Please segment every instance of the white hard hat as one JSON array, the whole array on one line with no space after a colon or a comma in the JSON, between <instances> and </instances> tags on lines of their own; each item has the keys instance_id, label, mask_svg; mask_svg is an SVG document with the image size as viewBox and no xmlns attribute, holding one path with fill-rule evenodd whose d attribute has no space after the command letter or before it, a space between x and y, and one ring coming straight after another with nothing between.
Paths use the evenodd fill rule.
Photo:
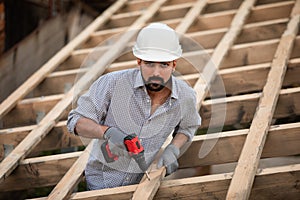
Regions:
<instances>
[{"instance_id":1,"label":"white hard hat","mask_svg":"<svg viewBox=\"0 0 300 200\"><path fill-rule=\"evenodd\" d=\"M133 48L133 53L136 57L146 61L162 62L166 62L175 60L182 56L182 51L180 43L179 45L179 40L177 35L175 31L171 28L165 24L161 23L151 23L151 24L142 29L139 33L137 37L136 43Z\"/></svg>"}]
</instances>

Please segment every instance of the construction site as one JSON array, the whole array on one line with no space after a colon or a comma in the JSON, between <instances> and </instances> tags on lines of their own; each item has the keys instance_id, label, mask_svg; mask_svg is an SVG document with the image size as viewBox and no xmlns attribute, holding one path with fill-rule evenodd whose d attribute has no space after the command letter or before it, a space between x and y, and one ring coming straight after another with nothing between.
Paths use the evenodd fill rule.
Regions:
<instances>
[{"instance_id":1,"label":"construction site","mask_svg":"<svg viewBox=\"0 0 300 200\"><path fill-rule=\"evenodd\" d=\"M20 40L10 48L4 47L4 39L13 36L8 31L5 36L4 10L5 3L0 1L0 103L0 199L81 199L133 199L137 200L156 199L283 200L300 200L300 4L300 0L121 0L109 1L99 9L94 1L74 1L74 5L81 2L75 9L63 9L65 1L27 0L36 5L42 5L48 9L43 25L32 32L26 39ZM148 169L150 180L144 176L139 184L99 190L87 190L84 171L90 154L93 142L68 132L67 127L68 114L72 109L78 94L82 94L87 91L93 81L107 73L137 67L137 62L131 50L140 29L153 22L162 22L174 29L181 37L183 56L177 61L176 72L178 78L185 80L196 92L197 106L202 122L190 145L178 159L179 167L177 171L167 177L165 167L157 169L155 161ZM165 149L166 141L161 150Z\"/></svg>"}]
</instances>

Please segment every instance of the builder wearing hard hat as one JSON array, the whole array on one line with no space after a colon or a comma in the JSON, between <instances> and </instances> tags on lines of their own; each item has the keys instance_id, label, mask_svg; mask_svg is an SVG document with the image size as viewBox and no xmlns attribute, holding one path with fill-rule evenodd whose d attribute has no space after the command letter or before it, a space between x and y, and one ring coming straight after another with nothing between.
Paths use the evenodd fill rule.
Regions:
<instances>
[{"instance_id":1,"label":"builder wearing hard hat","mask_svg":"<svg viewBox=\"0 0 300 200\"><path fill-rule=\"evenodd\" d=\"M146 169L152 162L168 136L173 133L173 139L165 149L158 161L157 167L165 166L169 175L178 169L177 159L180 153L180 148L186 143L191 141L195 132L200 125L201 119L196 108L196 98L194 90L186 83L173 76L177 63L177 59L181 57L182 51L176 32L167 25L160 23L152 23L141 30L137 37L136 43L133 48L133 53L137 60L138 67L134 69L123 70L106 74L94 82L89 91L78 99L78 106L70 112L68 119L68 130L72 133L82 136L96 139L85 171L87 185L89 190L115 187L139 183ZM136 149L137 154L142 156L137 158L131 149ZM127 143L128 140L135 143Z\"/></svg>"}]
</instances>

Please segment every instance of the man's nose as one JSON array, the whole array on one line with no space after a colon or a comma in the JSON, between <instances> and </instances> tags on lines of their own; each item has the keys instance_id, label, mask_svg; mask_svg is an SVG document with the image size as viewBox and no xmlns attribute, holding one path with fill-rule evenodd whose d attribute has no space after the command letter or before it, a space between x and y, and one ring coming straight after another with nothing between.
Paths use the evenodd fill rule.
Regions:
<instances>
[{"instance_id":1,"label":"man's nose","mask_svg":"<svg viewBox=\"0 0 300 200\"><path fill-rule=\"evenodd\" d=\"M160 64L158 63L154 63L155 65L153 69L155 69L153 71L153 75L156 76L160 75L160 69L161 71L160 66Z\"/></svg>"}]
</instances>

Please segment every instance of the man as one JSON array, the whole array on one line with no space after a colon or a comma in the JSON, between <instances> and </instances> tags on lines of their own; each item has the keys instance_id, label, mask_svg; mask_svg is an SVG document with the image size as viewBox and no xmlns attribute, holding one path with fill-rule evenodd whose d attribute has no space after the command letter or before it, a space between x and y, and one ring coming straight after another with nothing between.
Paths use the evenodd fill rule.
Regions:
<instances>
[{"instance_id":1,"label":"man","mask_svg":"<svg viewBox=\"0 0 300 200\"><path fill-rule=\"evenodd\" d=\"M151 164L167 137L173 132L173 139L164 151L158 162L158 167L166 166L168 175L172 173L178 168L177 160L181 148L184 144L191 141L196 130L200 125L201 120L196 107L195 91L183 81L176 78L172 75L176 67L177 59L181 57L182 51L176 32L167 25L160 23L152 23L139 32L136 43L133 49L133 53L137 59L138 68L113 72L102 76L92 84L88 92L79 98L77 108L71 111L68 118L68 128L70 132L81 136L96 139L85 172L88 189L92 190L115 187L139 183L144 173L139 167L138 163L129 155L123 141L127 135L136 134L144 148L144 154L147 166ZM116 161L108 163L104 158L101 146L106 140L112 153L119 157Z\"/></svg>"}]
</instances>

